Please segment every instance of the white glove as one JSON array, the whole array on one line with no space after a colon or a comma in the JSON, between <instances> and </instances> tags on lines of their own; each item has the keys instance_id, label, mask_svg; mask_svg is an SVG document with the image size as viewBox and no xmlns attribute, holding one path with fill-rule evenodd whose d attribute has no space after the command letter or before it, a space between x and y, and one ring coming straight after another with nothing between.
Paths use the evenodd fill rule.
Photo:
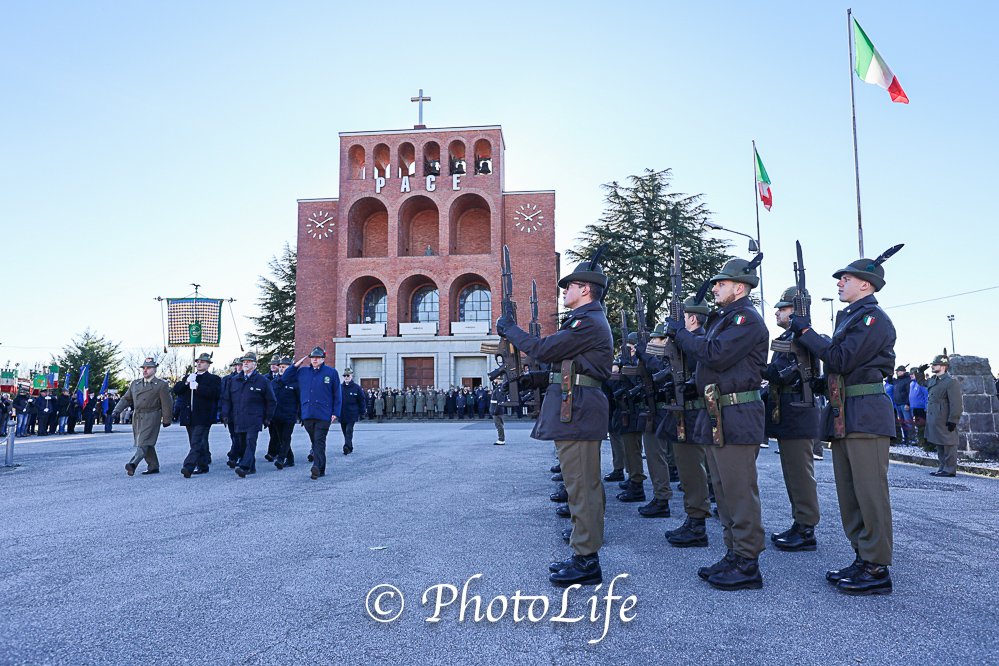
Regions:
<instances>
[{"instance_id":1,"label":"white glove","mask_svg":"<svg viewBox=\"0 0 999 666\"><path fill-rule=\"evenodd\" d=\"M192 373L187 376L186 381L189 384L195 383L196 385L196 375Z\"/></svg>"},{"instance_id":2,"label":"white glove","mask_svg":"<svg viewBox=\"0 0 999 666\"><path fill-rule=\"evenodd\" d=\"M197 381L189 381L189 386L191 390L195 390L199 387Z\"/></svg>"}]
</instances>

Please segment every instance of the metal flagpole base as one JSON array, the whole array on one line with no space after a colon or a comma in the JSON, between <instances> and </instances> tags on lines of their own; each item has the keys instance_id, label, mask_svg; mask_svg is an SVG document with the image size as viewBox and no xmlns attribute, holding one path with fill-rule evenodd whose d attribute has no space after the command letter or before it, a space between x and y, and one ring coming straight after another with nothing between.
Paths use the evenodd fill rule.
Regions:
<instances>
[{"instance_id":1,"label":"metal flagpole base","mask_svg":"<svg viewBox=\"0 0 999 666\"><path fill-rule=\"evenodd\" d=\"M16 436L17 423L16 419L10 419L7 424L6 452L5 457L5 467L14 467L13 458L14 441Z\"/></svg>"}]
</instances>

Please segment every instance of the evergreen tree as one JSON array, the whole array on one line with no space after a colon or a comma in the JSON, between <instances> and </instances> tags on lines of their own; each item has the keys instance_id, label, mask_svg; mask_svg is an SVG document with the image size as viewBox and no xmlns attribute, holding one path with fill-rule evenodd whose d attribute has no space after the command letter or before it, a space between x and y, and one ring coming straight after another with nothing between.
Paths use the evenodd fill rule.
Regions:
<instances>
[{"instance_id":1,"label":"evergreen tree","mask_svg":"<svg viewBox=\"0 0 999 666\"><path fill-rule=\"evenodd\" d=\"M628 184L613 182L606 185L606 209L598 222L586 226L579 239L579 246L566 252L570 262L589 260L602 243L609 243L599 262L610 279L606 301L609 320L617 342L620 336L620 310L628 314L629 330L635 330L635 287L641 288L646 305L645 326L650 330L666 316L671 292L670 274L672 269L674 246L679 246L683 283L682 299L695 293L704 281L716 274L730 257L726 252L727 242L707 237L703 223L711 219L702 194L691 195L670 191L671 169L656 171L647 168L644 174L629 177Z\"/></svg>"},{"instance_id":2,"label":"evergreen tree","mask_svg":"<svg viewBox=\"0 0 999 666\"><path fill-rule=\"evenodd\" d=\"M122 361L119 355L120 343L114 343L99 335L92 333L88 327L77 339L64 348L62 354L53 360L60 368L60 388L65 385L65 378L69 376L71 393L77 389L81 369L85 364L90 364L88 389L95 393L100 390L106 372L110 371L109 387L118 386L118 375L122 368Z\"/></svg>"},{"instance_id":3,"label":"evergreen tree","mask_svg":"<svg viewBox=\"0 0 999 666\"><path fill-rule=\"evenodd\" d=\"M261 314L249 318L255 323L256 331L247 334L247 340L250 346L257 348L262 365L266 364L272 355L279 354L292 355L294 348L296 288L297 253L286 243L280 258L275 257L268 263L273 279L262 276L259 281L262 293L258 301Z\"/></svg>"}]
</instances>

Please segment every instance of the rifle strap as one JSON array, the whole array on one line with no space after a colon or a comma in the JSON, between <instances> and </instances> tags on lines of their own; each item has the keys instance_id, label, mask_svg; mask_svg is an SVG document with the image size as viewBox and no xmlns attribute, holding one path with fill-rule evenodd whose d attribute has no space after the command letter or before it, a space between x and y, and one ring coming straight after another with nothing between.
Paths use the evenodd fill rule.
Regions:
<instances>
[{"instance_id":1,"label":"rifle strap","mask_svg":"<svg viewBox=\"0 0 999 666\"><path fill-rule=\"evenodd\" d=\"M771 387L771 390L773 406L771 417L772 423L776 425L781 423L781 401L780 397L782 392L776 387Z\"/></svg>"},{"instance_id":2,"label":"rifle strap","mask_svg":"<svg viewBox=\"0 0 999 666\"><path fill-rule=\"evenodd\" d=\"M844 381L841 374L830 373L827 378L828 394L832 418L833 438L845 438L846 434L845 417L845 403L846 391Z\"/></svg>"},{"instance_id":3,"label":"rifle strap","mask_svg":"<svg viewBox=\"0 0 999 666\"><path fill-rule=\"evenodd\" d=\"M571 422L572 414L573 381L575 365L573 359L567 359L562 361L561 368L561 386L562 398L560 410L560 422L565 423Z\"/></svg>"},{"instance_id":4,"label":"rifle strap","mask_svg":"<svg viewBox=\"0 0 999 666\"><path fill-rule=\"evenodd\" d=\"M724 434L722 424L722 417L721 396L719 388L717 384L708 384L704 390L704 395L707 411L711 422L712 438L714 446L724 446Z\"/></svg>"}]
</instances>

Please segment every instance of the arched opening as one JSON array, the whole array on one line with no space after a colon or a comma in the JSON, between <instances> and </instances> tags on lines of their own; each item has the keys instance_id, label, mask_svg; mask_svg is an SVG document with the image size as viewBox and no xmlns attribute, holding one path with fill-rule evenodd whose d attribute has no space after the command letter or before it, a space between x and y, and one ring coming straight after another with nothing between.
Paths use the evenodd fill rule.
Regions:
<instances>
[{"instance_id":1,"label":"arched opening","mask_svg":"<svg viewBox=\"0 0 999 666\"><path fill-rule=\"evenodd\" d=\"M398 255L403 256L414 256L439 255L439 213L436 203L428 197L419 195L411 197L404 201L399 211L399 248Z\"/></svg>"},{"instance_id":2,"label":"arched opening","mask_svg":"<svg viewBox=\"0 0 999 666\"><path fill-rule=\"evenodd\" d=\"M480 195L468 193L458 197L452 204L449 219L452 254L488 254L491 250L491 235L490 212L488 204Z\"/></svg>"},{"instance_id":3,"label":"arched opening","mask_svg":"<svg viewBox=\"0 0 999 666\"><path fill-rule=\"evenodd\" d=\"M415 155L415 149L412 143L408 142L403 142L398 149L398 174L400 178L404 176L415 176L416 172Z\"/></svg>"},{"instance_id":4,"label":"arched opening","mask_svg":"<svg viewBox=\"0 0 999 666\"><path fill-rule=\"evenodd\" d=\"M434 324L438 322L440 307L438 287L432 279L424 275L413 275L403 280L399 288L397 304L399 308L398 321L402 323L427 323Z\"/></svg>"},{"instance_id":5,"label":"arched opening","mask_svg":"<svg viewBox=\"0 0 999 666\"><path fill-rule=\"evenodd\" d=\"M486 175L493 173L492 162L491 145L489 141L483 138L476 141L473 152L474 156L474 173Z\"/></svg>"},{"instance_id":6,"label":"arched opening","mask_svg":"<svg viewBox=\"0 0 999 666\"><path fill-rule=\"evenodd\" d=\"M491 300L491 292L486 284L479 283L473 283L461 290L458 296L458 322L491 322L492 305Z\"/></svg>"},{"instance_id":7,"label":"arched opening","mask_svg":"<svg viewBox=\"0 0 999 666\"><path fill-rule=\"evenodd\" d=\"M346 302L346 319L349 324L387 324L388 305L387 298L387 291L384 285L379 279L372 276L363 276L355 280L348 288Z\"/></svg>"},{"instance_id":8,"label":"arched opening","mask_svg":"<svg viewBox=\"0 0 999 666\"><path fill-rule=\"evenodd\" d=\"M449 144L449 171L450 175L460 174L459 175L467 174L465 148L465 144L460 140L456 139Z\"/></svg>"},{"instance_id":9,"label":"arched opening","mask_svg":"<svg viewBox=\"0 0 999 666\"><path fill-rule=\"evenodd\" d=\"M348 257L382 257L387 256L388 238L388 213L385 204L379 200L371 197L367 197L359 200L352 205L348 213L348 228L347 232L348 252Z\"/></svg>"},{"instance_id":10,"label":"arched opening","mask_svg":"<svg viewBox=\"0 0 999 666\"><path fill-rule=\"evenodd\" d=\"M390 155L389 148L385 143L380 143L375 146L373 153L374 163L374 176L379 177L387 178L390 176L389 171Z\"/></svg>"},{"instance_id":11,"label":"arched opening","mask_svg":"<svg viewBox=\"0 0 999 666\"><path fill-rule=\"evenodd\" d=\"M359 179L363 180L365 177L365 150L363 146L359 145L353 145L348 152L348 166L350 179Z\"/></svg>"},{"instance_id":12,"label":"arched opening","mask_svg":"<svg viewBox=\"0 0 999 666\"><path fill-rule=\"evenodd\" d=\"M439 144L434 141L428 141L423 148L424 170L423 176L440 176L440 157L441 153Z\"/></svg>"}]
</instances>

